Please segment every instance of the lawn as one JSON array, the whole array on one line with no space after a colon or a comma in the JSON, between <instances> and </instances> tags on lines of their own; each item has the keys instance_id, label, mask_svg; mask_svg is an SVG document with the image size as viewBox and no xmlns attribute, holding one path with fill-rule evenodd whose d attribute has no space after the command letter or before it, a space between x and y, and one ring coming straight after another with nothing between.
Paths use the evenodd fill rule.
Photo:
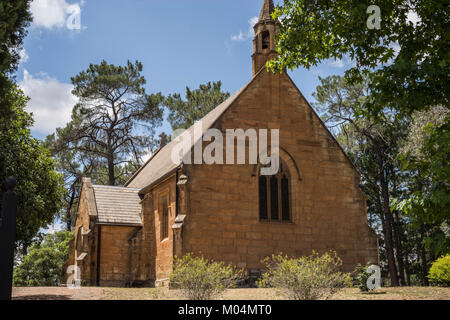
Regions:
<instances>
[{"instance_id":1,"label":"lawn","mask_svg":"<svg viewBox=\"0 0 450 320\"><path fill-rule=\"evenodd\" d=\"M75 290L59 287L34 287L30 288L13 288L13 300L175 300L184 298L180 291L163 288L83 288ZM399 287L395 288L382 288L373 293L363 293L358 289L355 288L345 289L333 296L332 300L450 300L450 288L424 287ZM283 299L274 289L232 289L227 291L220 299L227 300L278 300Z\"/></svg>"}]
</instances>

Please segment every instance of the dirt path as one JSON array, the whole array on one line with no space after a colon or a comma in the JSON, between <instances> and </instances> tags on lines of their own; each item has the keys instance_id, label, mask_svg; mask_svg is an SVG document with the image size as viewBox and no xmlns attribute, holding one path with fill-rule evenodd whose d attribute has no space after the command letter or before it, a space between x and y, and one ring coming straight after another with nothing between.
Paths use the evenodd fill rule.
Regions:
<instances>
[{"instance_id":1,"label":"dirt path","mask_svg":"<svg viewBox=\"0 0 450 320\"><path fill-rule=\"evenodd\" d=\"M139 289L129 288L108 288L86 287L79 289L70 289L59 287L32 287L28 288L13 288L13 300L178 300L184 298L178 290L169 290L166 288L143 288ZM396 288L383 288L373 293L362 293L359 289L353 288L345 289L333 296L332 300L450 300L450 288L420 287L400 287ZM218 299L229 300L275 300L284 299L273 289L232 289L227 291Z\"/></svg>"}]
</instances>

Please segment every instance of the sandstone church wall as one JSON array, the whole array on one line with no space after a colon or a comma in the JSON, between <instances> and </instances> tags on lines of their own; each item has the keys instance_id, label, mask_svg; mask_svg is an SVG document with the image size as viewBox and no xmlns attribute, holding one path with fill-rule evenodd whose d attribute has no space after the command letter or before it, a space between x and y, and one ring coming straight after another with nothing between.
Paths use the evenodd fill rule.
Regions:
<instances>
[{"instance_id":1,"label":"sandstone church wall","mask_svg":"<svg viewBox=\"0 0 450 320\"><path fill-rule=\"evenodd\" d=\"M292 223L275 223L259 222L258 179L253 165L214 165L188 166L191 206L187 223L183 230L183 242L184 252L201 253L210 258L231 262L240 267L251 269L261 269L261 259L269 255L281 252L295 256L310 254L314 250L322 252L332 249L337 251L343 260L346 272L352 270L357 263L378 262L377 239L374 233L368 228L364 196L358 187L359 175L287 75L276 75L263 71L257 77L226 112L216 126L221 130L243 128L280 129L281 157L288 167L291 176L290 181Z\"/></svg>"},{"instance_id":2,"label":"sandstone church wall","mask_svg":"<svg viewBox=\"0 0 450 320\"><path fill-rule=\"evenodd\" d=\"M100 233L101 234L100 247L100 277L99 286L126 286L129 276L129 253L130 247L128 239L136 229L135 227L115 226L102 225Z\"/></svg>"},{"instance_id":3,"label":"sandstone church wall","mask_svg":"<svg viewBox=\"0 0 450 320\"><path fill-rule=\"evenodd\" d=\"M147 193L143 203L143 237L144 237L142 250L145 252L145 264L149 263L149 278L156 280L155 286L167 285L173 263L173 233L172 226L175 220L176 206L175 175L158 184L154 189ZM167 205L168 213L167 238L163 233L164 223L163 225L164 204Z\"/></svg>"},{"instance_id":4,"label":"sandstone church wall","mask_svg":"<svg viewBox=\"0 0 450 320\"><path fill-rule=\"evenodd\" d=\"M70 245L69 252L69 258L63 269L64 276L63 279L63 283L67 284L68 268L71 265L79 267L81 272L82 285L87 286L96 285L96 256L97 252L96 243L97 243L96 232L97 228L91 218L88 207L88 202L93 195L90 180L84 180L80 196L80 202L78 208L78 213L74 230L75 232L73 241ZM78 259L85 251L86 255L82 261ZM87 230L91 230L88 234L84 234Z\"/></svg>"}]
</instances>

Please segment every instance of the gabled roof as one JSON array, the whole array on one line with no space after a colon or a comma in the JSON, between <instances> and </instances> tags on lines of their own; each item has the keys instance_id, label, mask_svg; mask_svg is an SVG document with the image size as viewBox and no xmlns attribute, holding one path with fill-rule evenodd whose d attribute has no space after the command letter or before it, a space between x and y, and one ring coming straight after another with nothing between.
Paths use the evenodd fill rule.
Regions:
<instances>
[{"instance_id":1,"label":"gabled roof","mask_svg":"<svg viewBox=\"0 0 450 320\"><path fill-rule=\"evenodd\" d=\"M173 163L171 156L173 151L178 142L174 140L158 151L136 172L124 186L139 189L142 193L169 177L174 173L176 169L180 167L181 163ZM200 120L202 123L202 135L196 140L192 139L191 144L191 149L201 139L207 130L214 126L217 121L233 104L261 73L267 71L264 65L253 78L243 87L232 96L207 114L207 115ZM328 132L329 136L339 147L355 171L359 174L358 170L337 141L329 131L325 125L298 88L286 72L285 74L299 94L302 96L306 103L321 123L324 129ZM194 125L187 130L191 137L194 137Z\"/></svg>"},{"instance_id":2,"label":"gabled roof","mask_svg":"<svg viewBox=\"0 0 450 320\"><path fill-rule=\"evenodd\" d=\"M141 214L141 209L139 193L139 189L106 186L96 185L92 185L97 211L97 223L100 224L123 225L132 226L138 226L142 225Z\"/></svg>"},{"instance_id":3,"label":"gabled roof","mask_svg":"<svg viewBox=\"0 0 450 320\"><path fill-rule=\"evenodd\" d=\"M148 188L162 179L179 167L182 163L174 163L171 158L172 152L177 144L177 141L174 140L158 151L137 171L125 185L125 187L138 188L142 190ZM203 134L215 124L215 123L220 117L246 89L258 75L255 75L250 82L221 104L216 107L200 120L202 124L202 135L199 140L203 138ZM194 125L186 131L194 138ZM191 145L192 147L198 142L193 139ZM266 69L263 67L260 72Z\"/></svg>"}]
</instances>

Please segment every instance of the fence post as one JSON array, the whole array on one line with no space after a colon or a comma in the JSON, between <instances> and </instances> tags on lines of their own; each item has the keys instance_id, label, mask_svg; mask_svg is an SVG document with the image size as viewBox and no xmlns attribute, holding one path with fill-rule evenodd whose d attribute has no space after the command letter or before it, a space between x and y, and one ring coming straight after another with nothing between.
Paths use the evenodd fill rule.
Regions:
<instances>
[{"instance_id":1,"label":"fence post","mask_svg":"<svg viewBox=\"0 0 450 320\"><path fill-rule=\"evenodd\" d=\"M0 300L11 300L12 292L12 283L13 271L14 253L16 230L17 195L14 190L17 184L16 180L11 177L6 180L7 191L3 195L3 199L0 220Z\"/></svg>"}]
</instances>

